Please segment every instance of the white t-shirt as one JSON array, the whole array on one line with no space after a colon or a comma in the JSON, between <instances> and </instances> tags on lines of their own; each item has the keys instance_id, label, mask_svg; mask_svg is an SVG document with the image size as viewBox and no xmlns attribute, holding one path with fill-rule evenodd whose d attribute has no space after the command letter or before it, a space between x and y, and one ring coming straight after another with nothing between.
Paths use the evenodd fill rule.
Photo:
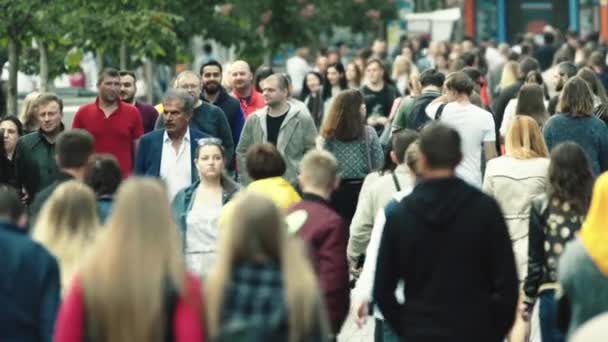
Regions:
<instances>
[{"instance_id":1,"label":"white t-shirt","mask_svg":"<svg viewBox=\"0 0 608 342\"><path fill-rule=\"evenodd\" d=\"M494 118L491 113L470 103L465 105L454 102L450 102L444 107L440 121L456 129L460 135L463 158L456 170L456 175L470 184L479 188L482 188L481 158L483 151L483 143L496 141ZM437 110L442 103L435 103L428 106L425 111L428 117L434 120Z\"/></svg>"}]
</instances>

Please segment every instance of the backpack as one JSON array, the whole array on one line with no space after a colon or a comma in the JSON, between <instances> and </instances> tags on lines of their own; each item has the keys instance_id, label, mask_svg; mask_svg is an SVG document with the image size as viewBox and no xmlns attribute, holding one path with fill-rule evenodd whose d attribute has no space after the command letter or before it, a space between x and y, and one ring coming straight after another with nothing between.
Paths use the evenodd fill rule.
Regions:
<instances>
[{"instance_id":1,"label":"backpack","mask_svg":"<svg viewBox=\"0 0 608 342\"><path fill-rule=\"evenodd\" d=\"M428 94L423 94L417 97L414 101L411 113L410 113L408 122L406 127L414 130L419 131L423 128L426 123L431 120L427 115L425 111L426 107L435 99L440 95L433 93L426 93Z\"/></svg>"}]
</instances>

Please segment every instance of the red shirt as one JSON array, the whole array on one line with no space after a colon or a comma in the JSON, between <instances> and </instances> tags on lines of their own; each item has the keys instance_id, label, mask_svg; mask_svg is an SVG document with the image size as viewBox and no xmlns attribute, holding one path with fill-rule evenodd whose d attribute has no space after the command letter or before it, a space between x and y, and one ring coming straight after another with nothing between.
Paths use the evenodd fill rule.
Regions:
<instances>
[{"instance_id":1,"label":"red shirt","mask_svg":"<svg viewBox=\"0 0 608 342\"><path fill-rule=\"evenodd\" d=\"M184 295L178 298L173 315L173 331L174 337L173 341L180 342L184 341L201 342L206 340L201 317L202 308L201 283L195 276L188 274L185 284L186 287ZM82 286L80 277L76 277L73 281L70 290L64 298L57 317L53 341L68 342L80 342L84 340L85 334L85 323L86 319L84 290Z\"/></svg>"},{"instance_id":2,"label":"red shirt","mask_svg":"<svg viewBox=\"0 0 608 342\"><path fill-rule=\"evenodd\" d=\"M84 129L91 133L95 140L95 153L109 153L116 157L121 169L123 177L127 177L132 173L134 153L134 146L133 142L138 139L143 135L143 125L141 116L137 108L118 99L118 108L107 117L99 106L99 97L95 102L80 107L76 113L73 122L72 128L79 128Z\"/></svg>"},{"instance_id":3,"label":"red shirt","mask_svg":"<svg viewBox=\"0 0 608 342\"><path fill-rule=\"evenodd\" d=\"M264 99L261 93L257 92L256 90L252 88L251 95L248 97L243 98L239 97L235 91L233 91L232 96L238 100L239 100L240 104L242 110L245 115L246 120L251 114L257 110L266 106Z\"/></svg>"}]
</instances>

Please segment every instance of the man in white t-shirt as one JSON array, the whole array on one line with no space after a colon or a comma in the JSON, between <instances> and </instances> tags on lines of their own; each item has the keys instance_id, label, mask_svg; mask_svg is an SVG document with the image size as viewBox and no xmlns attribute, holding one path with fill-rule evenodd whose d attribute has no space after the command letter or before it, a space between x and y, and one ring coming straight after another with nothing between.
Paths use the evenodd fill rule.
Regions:
<instances>
[{"instance_id":1,"label":"man in white t-shirt","mask_svg":"<svg viewBox=\"0 0 608 342\"><path fill-rule=\"evenodd\" d=\"M486 161L497 156L495 141L496 137L494 119L491 113L472 104L469 98L475 86L474 82L463 72L456 72L449 75L445 81L443 94L428 105L425 112L433 120L438 120L456 129L462 138L462 146L463 158L456 170L457 176L478 188L482 187L482 152Z\"/></svg>"}]
</instances>

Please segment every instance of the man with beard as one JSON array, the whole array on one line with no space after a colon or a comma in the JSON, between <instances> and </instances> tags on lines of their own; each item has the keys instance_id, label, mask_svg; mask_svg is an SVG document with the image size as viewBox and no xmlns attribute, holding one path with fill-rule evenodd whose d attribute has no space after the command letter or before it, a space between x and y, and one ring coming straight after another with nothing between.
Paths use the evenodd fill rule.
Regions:
<instances>
[{"instance_id":1,"label":"man with beard","mask_svg":"<svg viewBox=\"0 0 608 342\"><path fill-rule=\"evenodd\" d=\"M120 74L118 70L109 68L102 70L98 78L97 85L99 94L95 102L83 106L76 112L73 122L73 128L83 128L92 134L95 140L95 153L108 153L115 156L120 166L123 178L128 177L132 172L134 156L139 139L143 134L143 125L139 111L133 106L122 101L119 96L120 88Z\"/></svg>"},{"instance_id":2,"label":"man with beard","mask_svg":"<svg viewBox=\"0 0 608 342\"><path fill-rule=\"evenodd\" d=\"M265 106L264 96L255 90L251 69L248 63L244 61L235 61L230 67L231 76L233 88L233 92L232 96L239 100L241 107L246 119L255 111Z\"/></svg>"},{"instance_id":3,"label":"man with beard","mask_svg":"<svg viewBox=\"0 0 608 342\"><path fill-rule=\"evenodd\" d=\"M120 96L121 100L136 107L139 111L143 121L144 134L153 130L159 114L153 106L135 100L135 95L137 91L135 74L131 71L122 70L124 71L120 71Z\"/></svg>"},{"instance_id":4,"label":"man with beard","mask_svg":"<svg viewBox=\"0 0 608 342\"><path fill-rule=\"evenodd\" d=\"M560 94L566 82L577 74L577 67L573 63L569 62L563 62L558 65L557 72L555 73L554 78L556 81L556 90L558 94L551 98L548 105L548 111L550 115L554 115L556 112Z\"/></svg>"},{"instance_id":5,"label":"man with beard","mask_svg":"<svg viewBox=\"0 0 608 342\"><path fill-rule=\"evenodd\" d=\"M35 195L42 189L53 183L58 175L58 170L55 159L55 144L57 136L65 129L62 123L63 113L63 102L57 95L48 93L49 94L43 94L36 100L35 105L37 108L37 116L40 123L40 128L36 131L28 134L20 138L15 149L14 159L17 177L17 187L21 190L25 190L27 203L31 203Z\"/></svg>"},{"instance_id":6,"label":"man with beard","mask_svg":"<svg viewBox=\"0 0 608 342\"><path fill-rule=\"evenodd\" d=\"M230 125L233 139L235 147L238 143L239 139L244 123L244 115L239 103L239 101L229 95L225 88L221 86L223 72L221 64L215 60L211 60L201 66L200 70L200 74L202 82L201 100L217 106L222 109Z\"/></svg>"}]
</instances>

